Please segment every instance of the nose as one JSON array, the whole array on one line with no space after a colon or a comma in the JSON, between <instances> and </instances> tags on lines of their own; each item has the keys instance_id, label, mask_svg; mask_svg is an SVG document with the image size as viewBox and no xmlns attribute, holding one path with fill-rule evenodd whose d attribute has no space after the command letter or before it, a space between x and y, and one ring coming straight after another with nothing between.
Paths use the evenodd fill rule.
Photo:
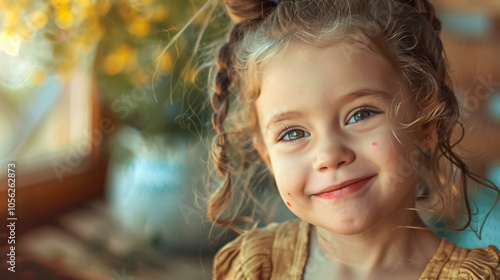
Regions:
<instances>
[{"instance_id":1,"label":"nose","mask_svg":"<svg viewBox=\"0 0 500 280\"><path fill-rule=\"evenodd\" d=\"M313 164L314 169L320 172L324 172L330 170L334 170L339 168L344 165L347 165L354 161L356 157L355 152L341 141L331 139L328 141L324 141L318 148L317 156Z\"/></svg>"}]
</instances>

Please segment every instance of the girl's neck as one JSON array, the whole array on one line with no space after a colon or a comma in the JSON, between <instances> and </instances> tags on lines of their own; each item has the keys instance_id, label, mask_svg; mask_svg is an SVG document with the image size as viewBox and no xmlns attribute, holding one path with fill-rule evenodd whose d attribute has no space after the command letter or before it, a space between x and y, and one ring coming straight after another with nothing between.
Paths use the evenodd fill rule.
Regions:
<instances>
[{"instance_id":1,"label":"girl's neck","mask_svg":"<svg viewBox=\"0 0 500 280\"><path fill-rule=\"evenodd\" d=\"M311 233L311 251L319 250L331 267L344 271L351 275L383 275L385 271L393 271L400 268L404 271L413 270L422 272L438 248L441 239L431 231L425 225L414 211L409 211L405 214L388 220L385 225L379 225L362 234L352 235L343 235L331 232L325 229L313 226ZM407 225L412 228L401 228L401 225Z\"/></svg>"}]
</instances>

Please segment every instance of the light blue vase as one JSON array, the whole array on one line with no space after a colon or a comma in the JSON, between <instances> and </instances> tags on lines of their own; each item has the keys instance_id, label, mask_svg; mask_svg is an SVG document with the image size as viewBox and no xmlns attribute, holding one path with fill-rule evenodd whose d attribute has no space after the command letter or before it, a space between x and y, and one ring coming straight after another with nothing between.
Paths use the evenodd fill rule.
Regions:
<instances>
[{"instance_id":1,"label":"light blue vase","mask_svg":"<svg viewBox=\"0 0 500 280\"><path fill-rule=\"evenodd\" d=\"M205 148L188 136L175 134L162 136L148 137L129 127L123 127L118 131L111 159L107 184L107 200L114 215L121 226L130 234L139 240L153 242L162 249L168 251L191 251L196 252L213 249L217 242L208 238L211 224L206 217L204 194L207 171L206 163L208 154Z\"/></svg>"}]
</instances>

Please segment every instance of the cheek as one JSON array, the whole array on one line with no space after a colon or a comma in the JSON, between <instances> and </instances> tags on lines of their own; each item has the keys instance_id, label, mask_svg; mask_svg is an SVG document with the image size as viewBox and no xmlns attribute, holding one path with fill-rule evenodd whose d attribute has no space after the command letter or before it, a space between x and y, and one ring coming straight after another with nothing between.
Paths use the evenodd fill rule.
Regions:
<instances>
[{"instance_id":1,"label":"cheek","mask_svg":"<svg viewBox=\"0 0 500 280\"><path fill-rule=\"evenodd\" d=\"M387 139L379 139L376 141L372 141L366 144L365 144L367 151L367 153L370 157L378 162L383 161L380 163L382 163L386 166L392 163L395 157L395 152L394 154L393 148L389 140Z\"/></svg>"},{"instance_id":2,"label":"cheek","mask_svg":"<svg viewBox=\"0 0 500 280\"><path fill-rule=\"evenodd\" d=\"M390 165L391 166L397 164L398 160L400 156L405 154L404 150L401 144L393 133L390 129L382 129L375 132L376 136L375 134L364 142L365 149L367 149L369 155L378 163L382 163L386 166ZM404 142L407 140L402 138L403 135L398 135L397 137Z\"/></svg>"},{"instance_id":3,"label":"cheek","mask_svg":"<svg viewBox=\"0 0 500 280\"><path fill-rule=\"evenodd\" d=\"M281 194L285 201L295 194L294 193L301 190L305 184L305 182L307 179L307 165L303 159L296 158L290 157L271 157L274 177L278 188ZM292 195L288 195L289 192Z\"/></svg>"},{"instance_id":4,"label":"cheek","mask_svg":"<svg viewBox=\"0 0 500 280\"><path fill-rule=\"evenodd\" d=\"M383 141L375 141L370 143L372 144L370 145L366 144L367 149L369 154L377 156L379 156L384 153L387 146Z\"/></svg>"},{"instance_id":5,"label":"cheek","mask_svg":"<svg viewBox=\"0 0 500 280\"><path fill-rule=\"evenodd\" d=\"M273 165L274 175L277 185L279 189L283 189L292 188L295 184L300 182L302 176L300 167L296 165L288 163L284 163L277 166Z\"/></svg>"},{"instance_id":6,"label":"cheek","mask_svg":"<svg viewBox=\"0 0 500 280\"><path fill-rule=\"evenodd\" d=\"M368 151L368 156L372 162L374 162L382 173L386 178L384 181L394 183L400 181L404 181L402 177L408 177L409 173L413 168L409 167L404 164L405 160L403 158L404 154L405 154L402 148L399 144L396 139L392 139L388 136L386 137L381 137L376 140L373 140L368 143L365 143L365 146Z\"/></svg>"},{"instance_id":7,"label":"cheek","mask_svg":"<svg viewBox=\"0 0 500 280\"><path fill-rule=\"evenodd\" d=\"M400 186L410 186L415 179L416 171L415 165L414 165L409 157L411 154L408 150L401 146L396 140L381 144L377 141L377 145L371 145L372 152L372 159L377 160L379 168L383 172L384 182L386 182L388 192L396 192Z\"/></svg>"}]
</instances>

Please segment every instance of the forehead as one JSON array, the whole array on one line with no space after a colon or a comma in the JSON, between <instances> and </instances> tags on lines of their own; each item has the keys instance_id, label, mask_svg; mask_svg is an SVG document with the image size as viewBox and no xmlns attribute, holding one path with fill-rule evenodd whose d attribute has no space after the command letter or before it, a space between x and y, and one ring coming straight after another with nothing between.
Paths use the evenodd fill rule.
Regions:
<instances>
[{"instance_id":1,"label":"forehead","mask_svg":"<svg viewBox=\"0 0 500 280\"><path fill-rule=\"evenodd\" d=\"M405 84L399 70L383 55L362 43L350 40L334 43L322 48L296 44L291 45L263 68L260 94L256 101L256 107L260 123L264 124L269 115L289 110L295 110L309 106L316 106L320 105L329 106L340 96L360 90L371 89L377 91L391 92L395 94L399 92Z\"/></svg>"},{"instance_id":2,"label":"forehead","mask_svg":"<svg viewBox=\"0 0 500 280\"><path fill-rule=\"evenodd\" d=\"M401 74L387 58L363 42L350 40L333 43L327 46L319 47L310 46L302 44L291 44L265 64L261 72L261 89L269 85L274 81L284 79L288 77L294 77L297 79L287 79L295 85L304 82L311 82L324 76L329 76L330 79L343 79L350 76L372 80L377 80L392 76L399 80Z\"/></svg>"}]
</instances>

